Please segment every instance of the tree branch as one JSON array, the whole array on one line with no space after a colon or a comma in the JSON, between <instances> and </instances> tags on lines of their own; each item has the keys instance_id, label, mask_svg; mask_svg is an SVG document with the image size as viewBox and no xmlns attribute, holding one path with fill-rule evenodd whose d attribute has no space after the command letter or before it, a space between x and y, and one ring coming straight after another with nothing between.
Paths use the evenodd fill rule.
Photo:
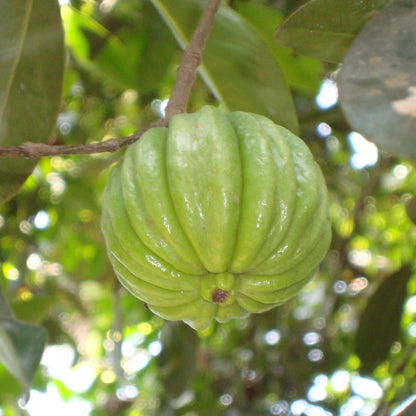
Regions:
<instances>
[{"instance_id":1,"label":"tree branch","mask_svg":"<svg viewBox=\"0 0 416 416\"><path fill-rule=\"evenodd\" d=\"M35 160L42 156L66 155L77 154L90 154L108 152L114 152L137 141L147 129L143 129L121 139L111 139L101 142L78 145L51 145L40 143L26 142L19 146L0 146L0 157L14 157L27 158ZM149 128L154 126L152 124Z\"/></svg>"},{"instance_id":2,"label":"tree branch","mask_svg":"<svg viewBox=\"0 0 416 416\"><path fill-rule=\"evenodd\" d=\"M200 64L205 46L221 2L221 0L208 0L207 4L198 25L188 46L183 53L180 65L177 72L177 76L165 113L165 117L152 124L147 128L137 131L131 135L120 139L110 139L102 142L80 145L50 145L43 143L34 143L29 141L17 146L0 146L0 157L7 157L26 158L35 160L43 156L65 155L78 154L89 154L109 152L114 152L137 141L146 130L157 126L166 127L173 115L185 112L192 87L196 78L197 69Z\"/></svg>"}]
</instances>

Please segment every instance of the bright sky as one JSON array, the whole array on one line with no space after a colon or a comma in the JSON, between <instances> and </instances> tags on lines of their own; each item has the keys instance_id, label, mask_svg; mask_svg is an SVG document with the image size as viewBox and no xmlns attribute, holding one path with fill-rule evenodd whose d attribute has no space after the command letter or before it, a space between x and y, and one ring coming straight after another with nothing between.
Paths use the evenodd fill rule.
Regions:
<instances>
[{"instance_id":1,"label":"bright sky","mask_svg":"<svg viewBox=\"0 0 416 416\"><path fill-rule=\"evenodd\" d=\"M370 142L360 134L356 132L351 132L348 136L349 142L354 153L349 161L354 169L360 169L374 165L378 159L378 150L376 145ZM323 82L315 101L318 107L323 110L327 110L334 106L338 101L338 89L336 84L333 80L327 79ZM321 130L327 128L330 134L331 130L324 122L322 126L318 126Z\"/></svg>"},{"instance_id":2,"label":"bright sky","mask_svg":"<svg viewBox=\"0 0 416 416\"><path fill-rule=\"evenodd\" d=\"M88 416L93 408L90 403L81 399L71 399L67 402L64 402L60 396L56 387L52 384L48 384L46 392L42 393L35 390L31 390L31 397L29 402L26 407L31 416L71 416L75 415L80 416Z\"/></svg>"}]
</instances>

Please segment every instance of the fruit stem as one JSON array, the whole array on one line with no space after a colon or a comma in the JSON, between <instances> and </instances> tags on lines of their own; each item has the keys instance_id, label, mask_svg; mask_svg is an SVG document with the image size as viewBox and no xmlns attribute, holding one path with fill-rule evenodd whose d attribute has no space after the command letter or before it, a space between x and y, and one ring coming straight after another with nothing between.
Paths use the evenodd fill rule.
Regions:
<instances>
[{"instance_id":1,"label":"fruit stem","mask_svg":"<svg viewBox=\"0 0 416 416\"><path fill-rule=\"evenodd\" d=\"M166 126L173 115L186 112L189 96L196 77L197 70L200 64L205 46L215 19L215 16L220 6L221 0L209 0L202 15L198 25L187 48L184 50L173 89L165 113L165 117L163 120L163 125Z\"/></svg>"}]
</instances>

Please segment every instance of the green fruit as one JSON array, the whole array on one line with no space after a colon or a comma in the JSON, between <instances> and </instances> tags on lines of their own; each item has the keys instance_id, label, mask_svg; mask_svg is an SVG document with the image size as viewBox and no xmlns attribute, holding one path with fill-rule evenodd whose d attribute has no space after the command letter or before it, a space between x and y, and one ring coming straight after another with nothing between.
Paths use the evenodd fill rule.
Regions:
<instances>
[{"instance_id":1,"label":"green fruit","mask_svg":"<svg viewBox=\"0 0 416 416\"><path fill-rule=\"evenodd\" d=\"M102 226L111 262L121 283L158 315L168 320L183 320L197 330L205 329L214 318L220 322L268 310L284 302L298 292L315 274L329 247L331 236L326 185L319 167L304 142L284 128L262 116L242 112L224 113L214 107L206 106L196 113L175 115L167 128L154 128L145 133L140 140L128 148L122 161L113 168L104 193Z\"/></svg>"}]
</instances>

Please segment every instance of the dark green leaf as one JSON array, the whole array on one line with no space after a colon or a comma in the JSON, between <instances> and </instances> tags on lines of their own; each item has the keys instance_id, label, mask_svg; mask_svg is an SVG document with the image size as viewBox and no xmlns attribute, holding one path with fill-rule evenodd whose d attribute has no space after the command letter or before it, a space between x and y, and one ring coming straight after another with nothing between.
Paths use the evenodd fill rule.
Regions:
<instances>
[{"instance_id":1,"label":"dark green leaf","mask_svg":"<svg viewBox=\"0 0 416 416\"><path fill-rule=\"evenodd\" d=\"M412 222L416 224L416 197L412 196L410 200L406 203L406 212L409 218Z\"/></svg>"},{"instance_id":2,"label":"dark green leaf","mask_svg":"<svg viewBox=\"0 0 416 416\"><path fill-rule=\"evenodd\" d=\"M150 6L145 8L145 24L143 25L144 35L146 42L143 48L138 70L136 84L139 91L145 92L157 85L166 75L172 60L176 51L174 38L160 17L155 11L153 7Z\"/></svg>"},{"instance_id":3,"label":"dark green leaf","mask_svg":"<svg viewBox=\"0 0 416 416\"><path fill-rule=\"evenodd\" d=\"M204 53L202 64L199 69L200 74L207 85L222 104L229 110L238 110L252 112L264 115L295 132L298 132L298 123L291 94L278 63L270 50L252 27L233 10L224 5L219 10ZM183 49L187 46L200 18L205 2L193 0L151 0Z\"/></svg>"},{"instance_id":4,"label":"dark green leaf","mask_svg":"<svg viewBox=\"0 0 416 416\"><path fill-rule=\"evenodd\" d=\"M259 4L243 3L238 6L238 11L246 20L250 22L275 56L290 86L299 92L310 95L316 94L321 83L321 76L323 71L322 62L299 55L295 55L293 51L275 42L273 35L276 27L280 25L283 20L283 15L276 10Z\"/></svg>"},{"instance_id":5,"label":"dark green leaf","mask_svg":"<svg viewBox=\"0 0 416 416\"><path fill-rule=\"evenodd\" d=\"M363 373L369 373L383 360L387 358L392 344L398 337L403 306L407 293L406 289L407 283L412 274L409 267L405 266L382 282L375 293L371 297L360 319L356 340L356 352L361 361L361 369Z\"/></svg>"},{"instance_id":6,"label":"dark green leaf","mask_svg":"<svg viewBox=\"0 0 416 416\"><path fill-rule=\"evenodd\" d=\"M19 382L26 391L28 389L39 364L47 338L47 331L41 326L29 324L15 320L2 319L0 322L0 343L2 347L0 354L1 361L9 371Z\"/></svg>"},{"instance_id":7,"label":"dark green leaf","mask_svg":"<svg viewBox=\"0 0 416 416\"><path fill-rule=\"evenodd\" d=\"M46 341L47 337L47 331L43 328L39 326L25 323L14 319L10 312L2 294L0 300L0 361L5 367L19 382L25 392L28 393L31 382L39 364Z\"/></svg>"},{"instance_id":8,"label":"dark green leaf","mask_svg":"<svg viewBox=\"0 0 416 416\"><path fill-rule=\"evenodd\" d=\"M195 372L196 356L198 341L196 332L187 325L182 323L170 322L166 322L161 334L161 339L163 348L161 353L158 358L158 363L160 371L160 376L164 384L165 390L169 398L174 398L180 395L188 386Z\"/></svg>"},{"instance_id":9,"label":"dark green leaf","mask_svg":"<svg viewBox=\"0 0 416 416\"><path fill-rule=\"evenodd\" d=\"M64 21L67 43L72 53L81 65L95 75L120 88L129 88L136 89L142 93L157 87L166 74L176 49L175 40L158 14L151 5L143 7L134 24L122 24L114 19L106 22L106 26L97 21L91 16L68 6L64 6ZM118 30L110 31L111 26L121 26Z\"/></svg>"},{"instance_id":10,"label":"dark green leaf","mask_svg":"<svg viewBox=\"0 0 416 416\"><path fill-rule=\"evenodd\" d=\"M406 158L416 159L416 138L414 134L416 127L416 24L416 2L409 0L394 0L389 6L375 16L361 31L347 55L339 76L340 102L346 116L352 127L385 150L393 154Z\"/></svg>"},{"instance_id":11,"label":"dark green leaf","mask_svg":"<svg viewBox=\"0 0 416 416\"><path fill-rule=\"evenodd\" d=\"M294 13L277 29L276 38L279 43L292 48L297 53L317 59L329 62L337 63L341 62L350 45L361 28L375 13L385 7L392 0L311 0L301 7Z\"/></svg>"},{"instance_id":12,"label":"dark green leaf","mask_svg":"<svg viewBox=\"0 0 416 416\"><path fill-rule=\"evenodd\" d=\"M0 2L1 23L0 28L0 145L9 146L18 145L26 141L39 142L49 142L51 134L55 125L59 107L63 74L64 57L63 36L58 2L54 0L16 0L11 2L7 1ZM14 195L34 168L36 162L14 158L0 158L0 203Z\"/></svg>"}]
</instances>

